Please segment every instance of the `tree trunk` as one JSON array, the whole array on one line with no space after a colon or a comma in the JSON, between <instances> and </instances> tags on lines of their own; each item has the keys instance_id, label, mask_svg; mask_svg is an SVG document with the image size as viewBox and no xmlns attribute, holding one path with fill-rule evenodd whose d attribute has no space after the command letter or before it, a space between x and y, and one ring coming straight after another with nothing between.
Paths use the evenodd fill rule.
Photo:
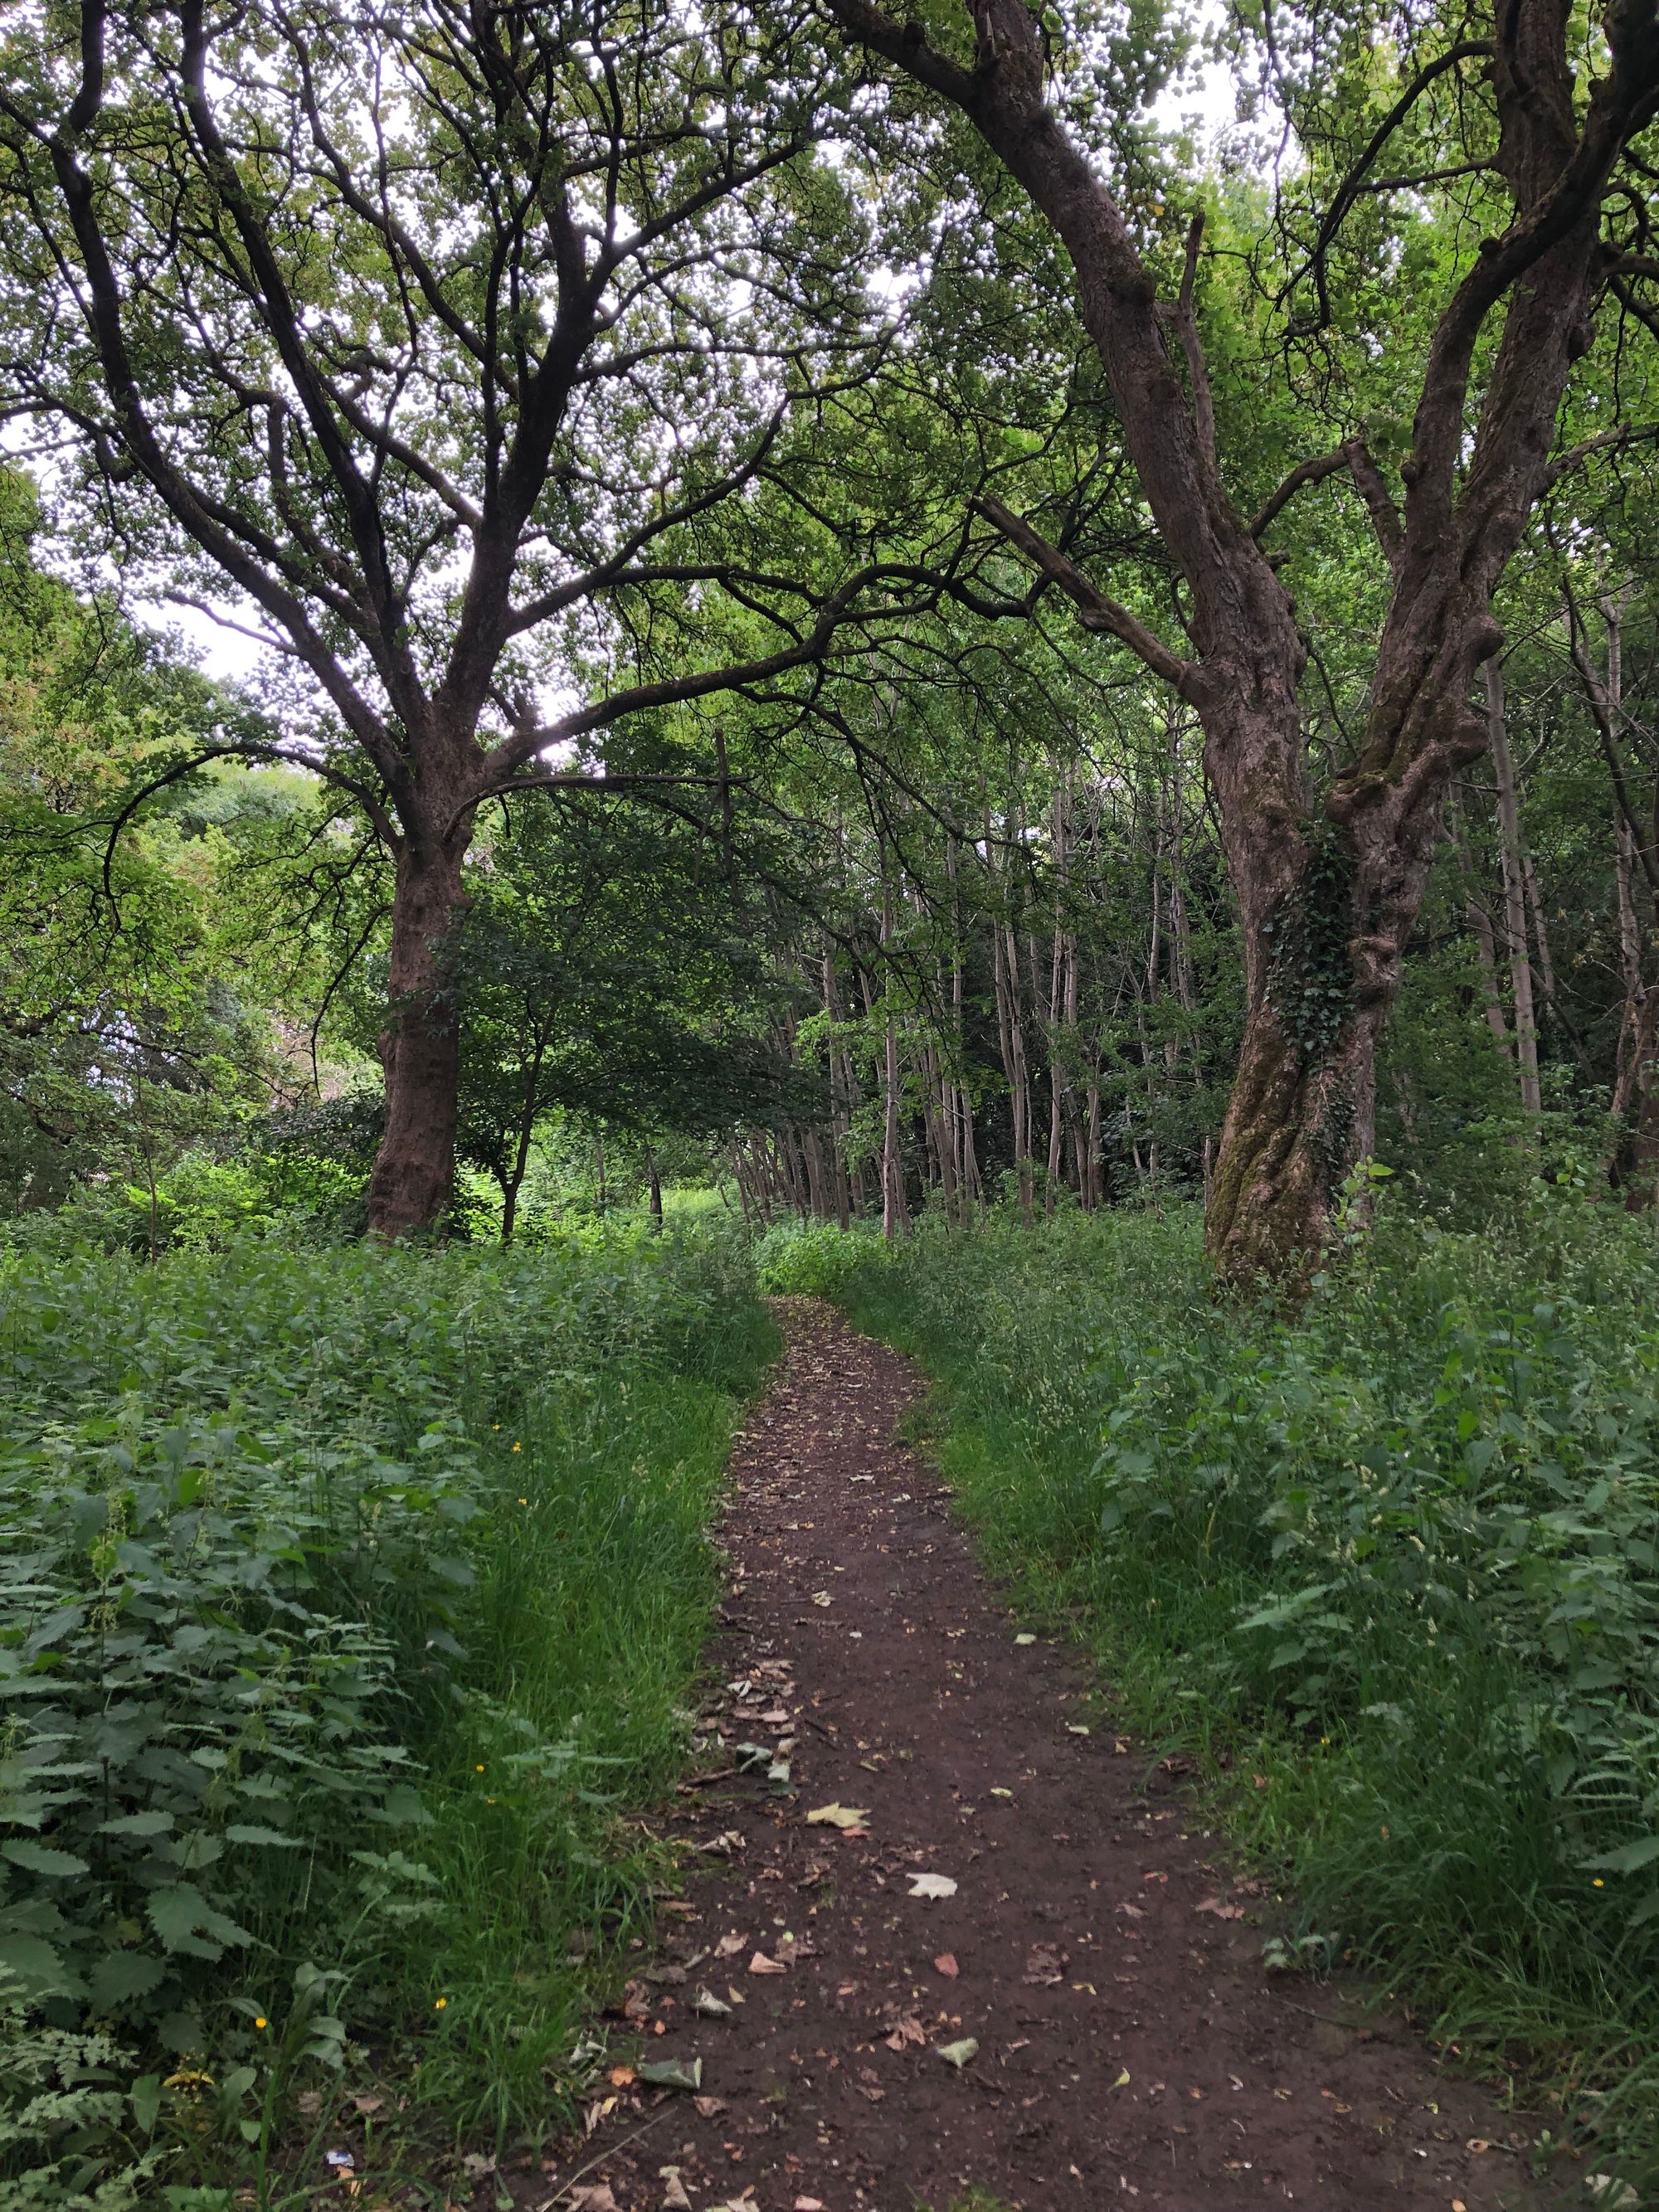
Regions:
<instances>
[{"instance_id":1,"label":"tree trunk","mask_svg":"<svg viewBox=\"0 0 1659 2212\"><path fill-rule=\"evenodd\" d=\"M1498 987L1494 933L1491 916L1480 895L1474 863L1464 831L1459 787L1454 781L1449 796L1448 819L1463 886L1466 916L1475 941L1486 1019L1490 1032L1506 1059L1510 1055L1509 1030Z\"/></svg>"},{"instance_id":2,"label":"tree trunk","mask_svg":"<svg viewBox=\"0 0 1659 2212\"><path fill-rule=\"evenodd\" d=\"M1569 616L1572 656L1584 686L1613 781L1617 804L1615 862L1623 1002L1612 1104L1613 1144L1608 1176L1631 1212L1644 1211L1659 1194L1659 989L1653 971L1659 939L1659 788L1656 789L1651 822L1638 817L1621 756L1623 599L1611 596L1600 602L1607 632L1605 676L1597 676L1570 605ZM1650 922L1644 931L1638 916L1636 877L1640 869Z\"/></svg>"},{"instance_id":3,"label":"tree trunk","mask_svg":"<svg viewBox=\"0 0 1659 2212\"><path fill-rule=\"evenodd\" d=\"M388 1022L378 1042L386 1081L386 1125L368 1188L370 1234L391 1240L436 1224L452 1197L459 1105L459 1030L454 1008L445 997L443 967L447 944L465 903L459 853L441 848L432 850L410 839L398 854L392 922Z\"/></svg>"},{"instance_id":4,"label":"tree trunk","mask_svg":"<svg viewBox=\"0 0 1659 2212\"><path fill-rule=\"evenodd\" d=\"M1217 792L1231 876L1242 910L1247 1012L1239 1065L1216 1157L1206 1219L1206 1244L1224 1274L1236 1282L1304 1275L1322 1248L1340 1186L1374 1149L1376 1044L1400 989L1404 951L1426 890L1451 770L1484 750L1486 729L1464 704L1481 656L1497 639L1490 617L1472 616L1440 653L1453 665L1437 720L1406 769L1389 773L1369 763L1389 759L1386 732L1371 735L1358 764L1338 778L1318 811L1306 799L1291 699L1273 713L1212 708L1205 715L1206 765ZM1385 664L1376 679L1386 700L1395 691Z\"/></svg>"},{"instance_id":5,"label":"tree trunk","mask_svg":"<svg viewBox=\"0 0 1659 2212\"><path fill-rule=\"evenodd\" d=\"M660 1233L663 1227L664 1213L662 1189L653 1150L647 1145L645 1151L649 1199L649 1211L653 1233Z\"/></svg>"},{"instance_id":6,"label":"tree trunk","mask_svg":"<svg viewBox=\"0 0 1659 2212\"><path fill-rule=\"evenodd\" d=\"M1516 784L1507 737L1504 680L1497 658L1486 663L1485 678L1488 721L1498 806L1500 855L1504 891L1504 930L1510 974L1517 1063L1523 1112L1536 1116L1541 1110L1537 1030L1527 919L1525 883Z\"/></svg>"},{"instance_id":7,"label":"tree trunk","mask_svg":"<svg viewBox=\"0 0 1659 2212\"><path fill-rule=\"evenodd\" d=\"M1628 139L1649 124L1657 45L1651 9L1613 9L1602 20L1613 64L1583 98L1567 12L1553 0L1504 0L1483 54L1498 129L1493 165L1510 208L1446 295L1416 377L1411 453L1401 469L1403 507L1358 435L1293 471L1251 522L1229 496L1193 290L1202 225L1192 227L1179 295L1164 299L1104 175L1048 100L1054 68L1042 22L1023 0L975 0L971 63L931 46L921 27L862 0L827 0L849 35L962 112L1048 221L1077 274L1077 313L1099 359L1153 527L1187 587L1188 660L998 499L981 494L976 508L1079 605L1085 628L1116 639L1197 711L1243 931L1247 1022L1212 1185L1206 1241L1222 1272L1236 1281L1302 1273L1326 1240L1339 1188L1373 1143L1376 1038L1399 990L1403 951L1422 903L1450 776L1485 749L1487 732L1470 702L1480 670L1503 643L1492 598L1552 473L1558 418L1571 364L1587 350L1607 264L1600 247L1601 198ZM1369 510L1392 584L1361 746L1316 807L1310 787L1298 692L1307 654L1292 603L1260 539L1297 487L1342 470ZM1492 321L1502 327L1483 364L1478 420L1469 406L1474 365Z\"/></svg>"}]
</instances>

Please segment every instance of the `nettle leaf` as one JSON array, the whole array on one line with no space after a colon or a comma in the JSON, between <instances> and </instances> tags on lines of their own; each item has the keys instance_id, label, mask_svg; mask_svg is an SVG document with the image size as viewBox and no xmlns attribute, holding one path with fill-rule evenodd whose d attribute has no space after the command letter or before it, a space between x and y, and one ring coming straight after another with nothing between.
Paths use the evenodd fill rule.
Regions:
<instances>
[{"instance_id":1,"label":"nettle leaf","mask_svg":"<svg viewBox=\"0 0 1659 2212\"><path fill-rule=\"evenodd\" d=\"M224 1845L221 1839L203 1831L193 1831L179 1840L173 1851L173 1862L183 1869L194 1871L213 1865L223 1856Z\"/></svg>"},{"instance_id":2,"label":"nettle leaf","mask_svg":"<svg viewBox=\"0 0 1659 2212\"><path fill-rule=\"evenodd\" d=\"M21 1984L27 1996L38 1997L51 1996L85 1996L87 1985L71 1969L56 1947L43 1937L18 1933L0 1937L0 1969Z\"/></svg>"},{"instance_id":3,"label":"nettle leaf","mask_svg":"<svg viewBox=\"0 0 1659 2212\"><path fill-rule=\"evenodd\" d=\"M151 1994L166 1978L167 1969L163 1960L150 1954L123 1950L107 1951L89 1971L88 1987L92 2002L101 2009Z\"/></svg>"},{"instance_id":4,"label":"nettle leaf","mask_svg":"<svg viewBox=\"0 0 1659 2212\"><path fill-rule=\"evenodd\" d=\"M153 1809L119 1816L100 1824L98 1833L144 1837L167 1832L173 1827L175 1817L170 1811Z\"/></svg>"},{"instance_id":5,"label":"nettle leaf","mask_svg":"<svg viewBox=\"0 0 1659 2212\"><path fill-rule=\"evenodd\" d=\"M219 1958L227 1946L246 1944L252 1940L250 1933L210 1906L194 1885L180 1883L155 1892L147 1902L146 1913L165 1950L213 1960Z\"/></svg>"},{"instance_id":6,"label":"nettle leaf","mask_svg":"<svg viewBox=\"0 0 1659 2212\"><path fill-rule=\"evenodd\" d=\"M1585 1863L1590 1868L1619 1873L1632 1873L1659 1861L1659 1834L1655 1834L1588 1860Z\"/></svg>"},{"instance_id":7,"label":"nettle leaf","mask_svg":"<svg viewBox=\"0 0 1659 2212\"><path fill-rule=\"evenodd\" d=\"M293 1849L302 1848L301 1839L286 1834L267 1826L246 1823L231 1823L224 1830L226 1838L231 1843Z\"/></svg>"},{"instance_id":8,"label":"nettle leaf","mask_svg":"<svg viewBox=\"0 0 1659 2212\"><path fill-rule=\"evenodd\" d=\"M76 1855L26 1840L13 1840L0 1846L0 1856L28 1871L60 1879L85 1875L89 1871L88 1863Z\"/></svg>"}]
</instances>

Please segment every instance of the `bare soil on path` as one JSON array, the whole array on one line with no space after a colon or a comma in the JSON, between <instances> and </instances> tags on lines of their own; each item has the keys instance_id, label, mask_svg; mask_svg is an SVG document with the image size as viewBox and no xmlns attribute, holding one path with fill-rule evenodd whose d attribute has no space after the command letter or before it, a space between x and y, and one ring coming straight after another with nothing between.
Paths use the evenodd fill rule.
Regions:
<instances>
[{"instance_id":1,"label":"bare soil on path","mask_svg":"<svg viewBox=\"0 0 1659 2212\"><path fill-rule=\"evenodd\" d=\"M939 1479L895 1433L924 1388L915 1370L816 1300L779 1300L787 1354L736 1451L724 1540L732 1565L703 1777L682 1787L670 1831L698 1848L683 1898L667 1907L662 1949L629 1986L622 2024L641 2036L640 2065L702 2062L697 2094L619 2080L598 2099L590 2139L513 2181L525 2204L602 2212L740 2204L757 2212L911 2212L981 2190L1025 2212L1077 2212L1118 2203L1144 2212L1294 2203L1315 2212L1535 2212L1561 2200L1527 2179L1525 2128L1436 2063L1399 2019L1366 2011L1360 1991L1262 1969L1274 1900L1234 1879L1182 1781L1102 1722L1078 1656L1056 1644L1017 1641L1018 1626L982 1578ZM863 1815L848 1829L810 1816L831 1805Z\"/></svg>"}]
</instances>

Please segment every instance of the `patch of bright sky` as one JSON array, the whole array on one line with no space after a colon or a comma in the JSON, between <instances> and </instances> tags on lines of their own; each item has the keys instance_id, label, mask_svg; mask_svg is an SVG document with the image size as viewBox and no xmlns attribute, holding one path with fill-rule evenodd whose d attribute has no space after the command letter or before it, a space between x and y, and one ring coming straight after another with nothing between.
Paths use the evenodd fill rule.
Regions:
<instances>
[{"instance_id":1,"label":"patch of bright sky","mask_svg":"<svg viewBox=\"0 0 1659 2212\"><path fill-rule=\"evenodd\" d=\"M1201 160L1214 149L1218 138L1237 121L1237 92L1231 69L1210 51L1210 37L1220 26L1222 11L1213 0L1206 0L1194 13L1200 35L1188 68L1160 95L1150 110L1153 121L1164 131L1191 130Z\"/></svg>"}]
</instances>

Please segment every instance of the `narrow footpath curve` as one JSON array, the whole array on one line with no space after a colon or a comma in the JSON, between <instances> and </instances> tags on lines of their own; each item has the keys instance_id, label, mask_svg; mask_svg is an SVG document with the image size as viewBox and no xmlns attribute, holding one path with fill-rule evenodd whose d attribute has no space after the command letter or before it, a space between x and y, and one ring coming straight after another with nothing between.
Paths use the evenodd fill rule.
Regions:
<instances>
[{"instance_id":1,"label":"narrow footpath curve","mask_svg":"<svg viewBox=\"0 0 1659 2212\"><path fill-rule=\"evenodd\" d=\"M592 2212L742 2204L756 2212L913 2212L980 2188L1024 2212L1082 2212L1119 2203L1147 2212L1293 2203L1324 2212L1539 2212L1515 2127L1393 2022L1370 2021L1340 1986L1266 1974L1260 1956L1272 1900L1228 1878L1180 1783L1085 1714L1079 1661L1048 1644L1025 1644L981 1577L938 1480L894 1432L922 1386L913 1370L816 1300L779 1301L787 1352L737 1450L726 1530L732 1589L715 1653L722 1687L703 1723L717 1782L683 1788L674 1831L702 1849L658 1958L629 1985L623 2022L644 2034L644 2064L701 2060L701 2094L663 2092L623 2078L599 2093L591 2139L517 2182L522 2203ZM831 1804L868 1814L848 1832L808 1815ZM766 1772L745 1744L788 1759L789 1790ZM954 1895L913 1895L916 1875L947 1877ZM730 2013L699 2013L702 1991Z\"/></svg>"}]
</instances>

